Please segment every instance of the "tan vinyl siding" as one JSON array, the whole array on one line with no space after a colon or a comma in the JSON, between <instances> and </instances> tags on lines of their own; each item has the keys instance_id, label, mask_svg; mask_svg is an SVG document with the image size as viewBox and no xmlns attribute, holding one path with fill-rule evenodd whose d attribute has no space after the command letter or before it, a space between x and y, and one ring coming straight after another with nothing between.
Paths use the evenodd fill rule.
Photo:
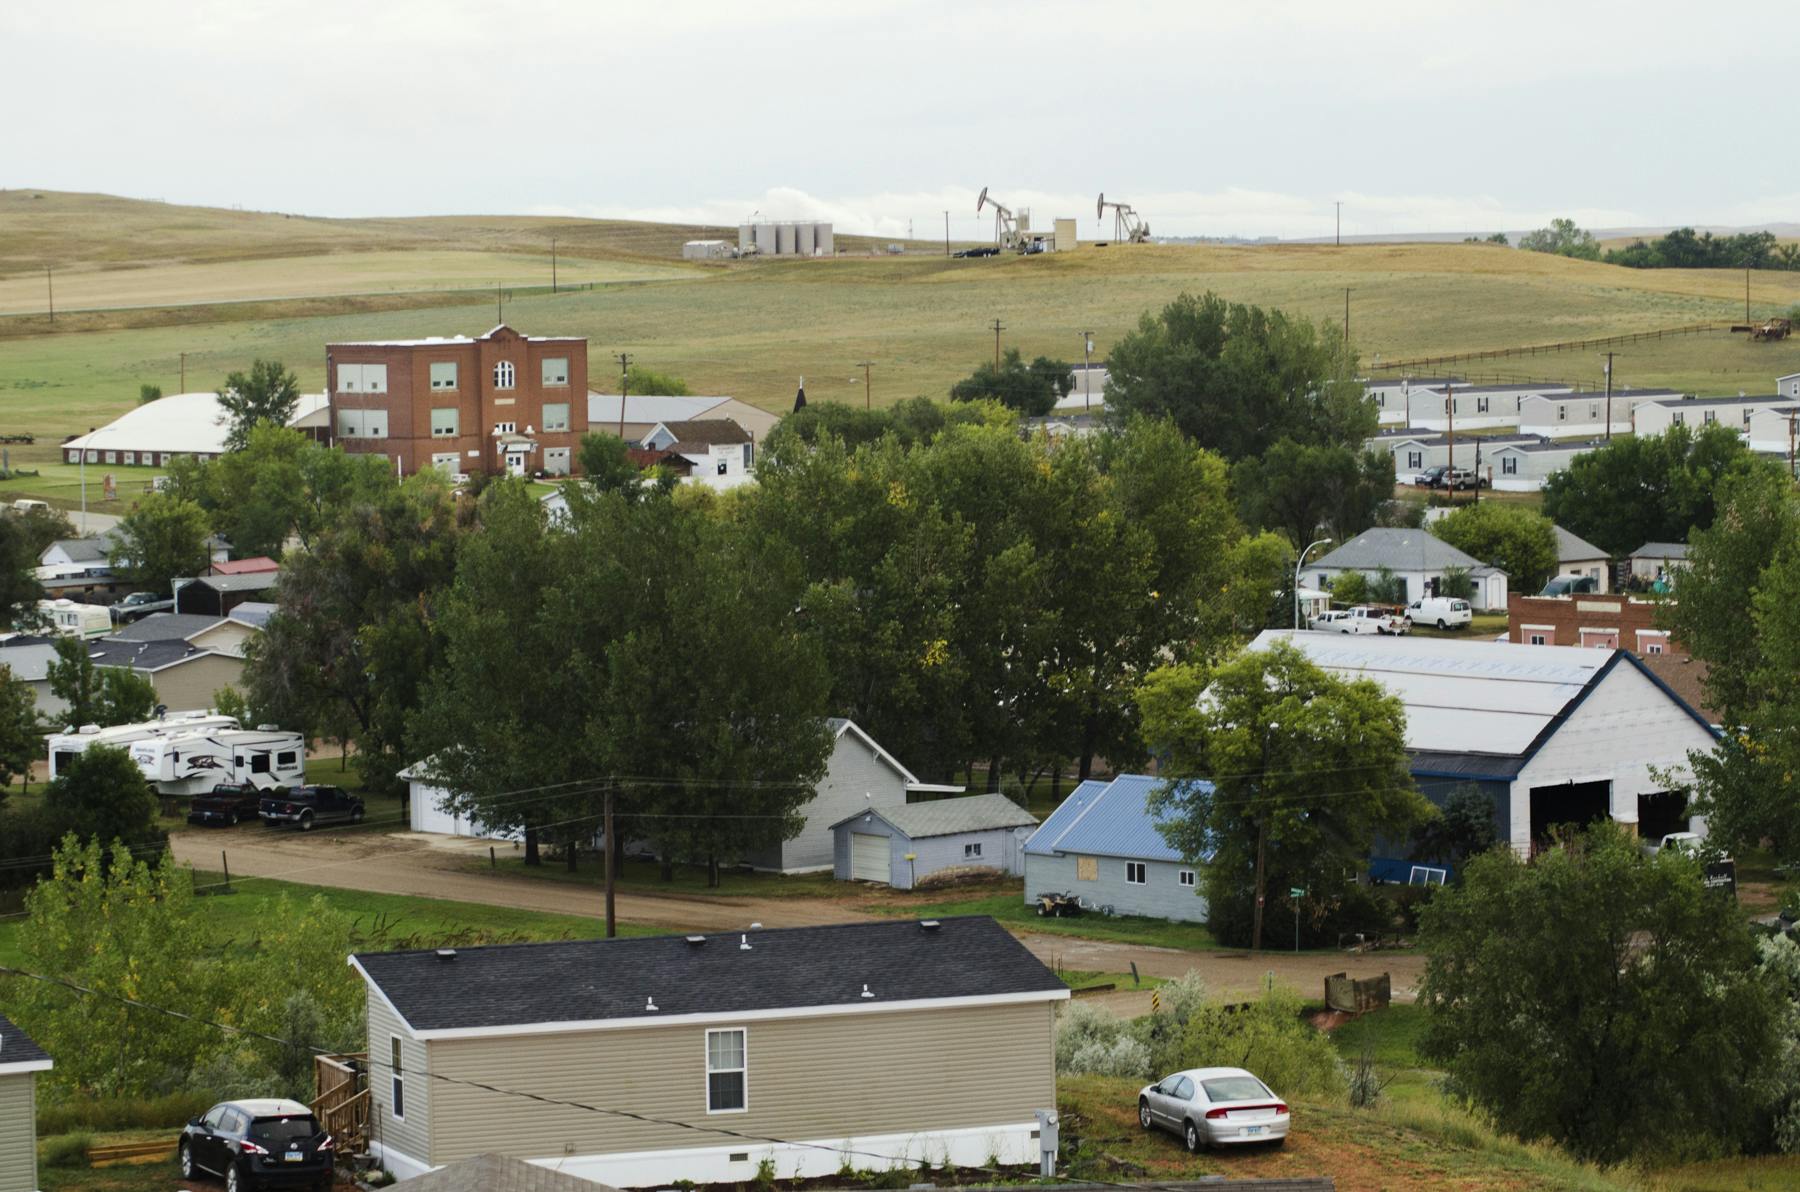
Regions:
<instances>
[{"instance_id":1,"label":"tan vinyl siding","mask_svg":"<svg viewBox=\"0 0 1800 1192\"><path fill-rule=\"evenodd\" d=\"M149 674L159 701L172 711L207 709L213 706L214 696L220 689L229 686L242 688L243 659L219 655L203 655Z\"/></svg>"},{"instance_id":2,"label":"tan vinyl siding","mask_svg":"<svg viewBox=\"0 0 1800 1192\"><path fill-rule=\"evenodd\" d=\"M35 1121L35 1073L0 1076L0 1192L33 1192L36 1188Z\"/></svg>"},{"instance_id":3,"label":"tan vinyl siding","mask_svg":"<svg viewBox=\"0 0 1800 1192\"><path fill-rule=\"evenodd\" d=\"M746 1031L748 1111L714 1115L707 1114L706 1025L430 1042L431 1064L438 1075L486 1082L507 1089L775 1138L802 1140L994 1126L1031 1120L1034 1109L1055 1106L1052 1003L1036 1003L713 1024L713 1028L741 1025ZM442 1165L489 1150L520 1157L725 1146L734 1141L723 1135L602 1115L441 1082L434 1089L431 1161Z\"/></svg>"},{"instance_id":4,"label":"tan vinyl siding","mask_svg":"<svg viewBox=\"0 0 1800 1192\"><path fill-rule=\"evenodd\" d=\"M368 1052L370 1060L369 1082L374 1106L370 1124L371 1137L416 1159L426 1160L429 1152L430 1116L434 1091L425 1077L427 1060L426 1045L410 1037L388 1004L371 990L368 1000ZM395 1119L392 1112L390 1057L391 1037L399 1034L402 1043L404 1120Z\"/></svg>"}]
</instances>

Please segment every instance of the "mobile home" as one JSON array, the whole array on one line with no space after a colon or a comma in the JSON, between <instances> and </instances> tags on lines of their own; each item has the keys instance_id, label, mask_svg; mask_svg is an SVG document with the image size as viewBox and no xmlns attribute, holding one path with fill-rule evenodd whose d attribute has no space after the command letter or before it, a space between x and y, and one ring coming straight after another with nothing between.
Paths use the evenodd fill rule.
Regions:
<instances>
[{"instance_id":1,"label":"mobile home","mask_svg":"<svg viewBox=\"0 0 1800 1192\"><path fill-rule=\"evenodd\" d=\"M236 718L203 711L173 714L160 719L103 728L92 723L47 737L49 774L52 779L74 758L95 744L126 748L144 739L199 730L237 730L240 726Z\"/></svg>"},{"instance_id":2,"label":"mobile home","mask_svg":"<svg viewBox=\"0 0 1800 1192\"><path fill-rule=\"evenodd\" d=\"M261 726L252 730L234 728L202 730L145 739L131 745L131 756L152 786L164 795L185 795L206 792L219 783L249 783L261 787L298 785L304 781L304 740L302 734Z\"/></svg>"}]
</instances>

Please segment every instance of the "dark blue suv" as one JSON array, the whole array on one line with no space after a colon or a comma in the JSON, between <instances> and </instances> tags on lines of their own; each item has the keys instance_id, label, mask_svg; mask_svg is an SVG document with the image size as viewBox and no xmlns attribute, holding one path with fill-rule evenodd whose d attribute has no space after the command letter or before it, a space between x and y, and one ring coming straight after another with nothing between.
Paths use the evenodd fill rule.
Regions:
<instances>
[{"instance_id":1,"label":"dark blue suv","mask_svg":"<svg viewBox=\"0 0 1800 1192\"><path fill-rule=\"evenodd\" d=\"M329 1192L334 1181L335 1141L323 1131L309 1107L297 1102L272 1098L223 1102L186 1124L177 1147L184 1180L206 1172L223 1178L227 1192L251 1192L256 1189L303 1187Z\"/></svg>"}]
</instances>

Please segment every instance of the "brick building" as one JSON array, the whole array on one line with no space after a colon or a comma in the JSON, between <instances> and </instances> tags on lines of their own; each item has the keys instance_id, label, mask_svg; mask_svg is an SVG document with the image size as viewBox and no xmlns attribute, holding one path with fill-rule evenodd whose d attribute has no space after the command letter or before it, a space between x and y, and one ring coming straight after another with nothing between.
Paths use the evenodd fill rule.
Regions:
<instances>
[{"instance_id":1,"label":"brick building","mask_svg":"<svg viewBox=\"0 0 1800 1192\"><path fill-rule=\"evenodd\" d=\"M476 338L462 336L327 344L327 386L330 399L332 440L346 451L382 454L408 475L434 465L450 472L570 473L575 465L580 437L588 429L587 340L577 337L527 337L503 324Z\"/></svg>"},{"instance_id":2,"label":"brick building","mask_svg":"<svg viewBox=\"0 0 1800 1192\"><path fill-rule=\"evenodd\" d=\"M1517 644L1581 646L1626 649L1640 656L1686 652L1670 641L1669 634L1655 624L1656 601L1634 599L1619 595L1579 594L1568 596L1514 597L1510 606L1509 639Z\"/></svg>"}]
</instances>

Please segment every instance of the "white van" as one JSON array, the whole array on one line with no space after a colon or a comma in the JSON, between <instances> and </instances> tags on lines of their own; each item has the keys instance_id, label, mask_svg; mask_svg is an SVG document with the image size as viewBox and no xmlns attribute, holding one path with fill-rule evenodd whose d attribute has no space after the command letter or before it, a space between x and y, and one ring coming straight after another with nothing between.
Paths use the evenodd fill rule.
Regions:
<instances>
[{"instance_id":1,"label":"white van","mask_svg":"<svg viewBox=\"0 0 1800 1192\"><path fill-rule=\"evenodd\" d=\"M1407 609L1406 618L1409 623L1433 625L1440 630L1465 627L1472 623L1472 608L1468 601L1461 598L1427 597L1413 602Z\"/></svg>"},{"instance_id":2,"label":"white van","mask_svg":"<svg viewBox=\"0 0 1800 1192\"><path fill-rule=\"evenodd\" d=\"M20 498L13 501L10 506L17 515L24 515L29 513L50 510L48 504L41 500Z\"/></svg>"}]
</instances>

